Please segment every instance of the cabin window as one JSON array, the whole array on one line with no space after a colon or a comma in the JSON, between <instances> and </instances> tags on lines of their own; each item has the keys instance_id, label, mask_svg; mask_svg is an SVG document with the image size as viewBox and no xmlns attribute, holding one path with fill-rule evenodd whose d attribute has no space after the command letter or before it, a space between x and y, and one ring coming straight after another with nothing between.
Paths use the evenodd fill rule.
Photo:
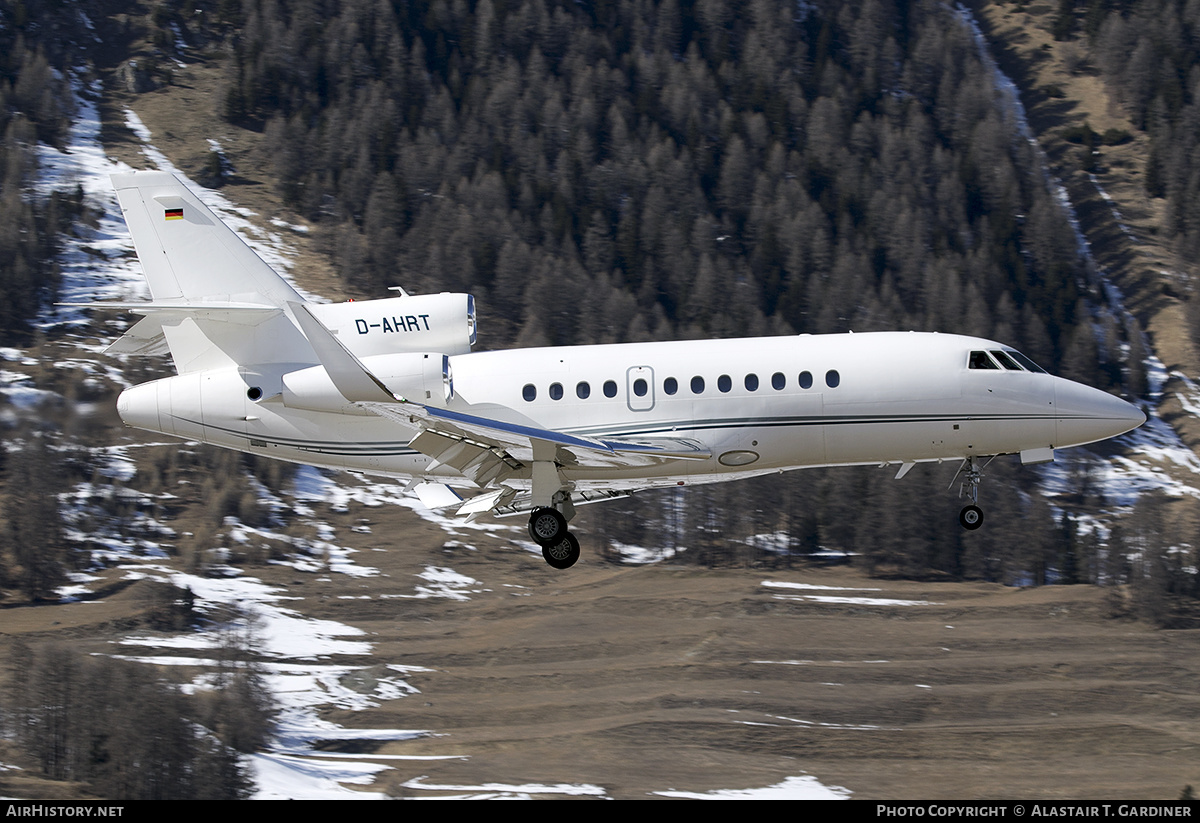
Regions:
<instances>
[{"instance_id":1,"label":"cabin window","mask_svg":"<svg viewBox=\"0 0 1200 823\"><path fill-rule=\"evenodd\" d=\"M527 384L523 387L522 394L525 401L530 402L534 401L536 399L537 393L536 387L532 384Z\"/></svg>"},{"instance_id":2,"label":"cabin window","mask_svg":"<svg viewBox=\"0 0 1200 823\"><path fill-rule=\"evenodd\" d=\"M590 385L586 382L579 382L576 387L576 394L579 399L587 399L590 395Z\"/></svg>"},{"instance_id":3,"label":"cabin window","mask_svg":"<svg viewBox=\"0 0 1200 823\"><path fill-rule=\"evenodd\" d=\"M1047 373L1040 367L1029 358L1021 353L1014 350L1007 350L1007 353L1028 370L1035 373Z\"/></svg>"},{"instance_id":4,"label":"cabin window","mask_svg":"<svg viewBox=\"0 0 1200 823\"><path fill-rule=\"evenodd\" d=\"M672 377L669 377L664 380L663 389L665 394L670 395L675 395L678 390L678 383L676 379Z\"/></svg>"},{"instance_id":5,"label":"cabin window","mask_svg":"<svg viewBox=\"0 0 1200 823\"><path fill-rule=\"evenodd\" d=\"M969 365L969 369L988 370L998 370L999 368L984 351L972 351L970 354Z\"/></svg>"},{"instance_id":6,"label":"cabin window","mask_svg":"<svg viewBox=\"0 0 1200 823\"><path fill-rule=\"evenodd\" d=\"M1010 357L1004 351L996 350L992 350L991 354L1006 370L1020 371L1021 367Z\"/></svg>"},{"instance_id":7,"label":"cabin window","mask_svg":"<svg viewBox=\"0 0 1200 823\"><path fill-rule=\"evenodd\" d=\"M772 375L772 387L776 390L781 390L785 388L786 384L786 379L783 373L778 372Z\"/></svg>"},{"instance_id":8,"label":"cabin window","mask_svg":"<svg viewBox=\"0 0 1200 823\"><path fill-rule=\"evenodd\" d=\"M603 385L603 392L606 397L611 398L615 397L617 393L617 384L612 380L607 380Z\"/></svg>"},{"instance_id":9,"label":"cabin window","mask_svg":"<svg viewBox=\"0 0 1200 823\"><path fill-rule=\"evenodd\" d=\"M813 377L811 373L807 371L800 373L798 380L799 386L803 389L808 389L812 387L813 383Z\"/></svg>"},{"instance_id":10,"label":"cabin window","mask_svg":"<svg viewBox=\"0 0 1200 823\"><path fill-rule=\"evenodd\" d=\"M638 397L645 397L648 391L648 385L646 380L642 378L637 378L633 383L633 392Z\"/></svg>"},{"instance_id":11,"label":"cabin window","mask_svg":"<svg viewBox=\"0 0 1200 823\"><path fill-rule=\"evenodd\" d=\"M718 388L722 393L726 393L730 391L732 387L732 383L731 378L727 375L720 375L717 382Z\"/></svg>"},{"instance_id":12,"label":"cabin window","mask_svg":"<svg viewBox=\"0 0 1200 823\"><path fill-rule=\"evenodd\" d=\"M705 387L705 382L702 376L694 376L691 380L690 387L693 394L703 394Z\"/></svg>"},{"instance_id":13,"label":"cabin window","mask_svg":"<svg viewBox=\"0 0 1200 823\"><path fill-rule=\"evenodd\" d=\"M549 390L549 395L551 399L557 401L562 399L564 393L562 384L556 382L550 385Z\"/></svg>"},{"instance_id":14,"label":"cabin window","mask_svg":"<svg viewBox=\"0 0 1200 823\"><path fill-rule=\"evenodd\" d=\"M835 388L839 386L840 382L840 373L836 370L829 370L826 374L825 379L826 383L829 388Z\"/></svg>"},{"instance_id":15,"label":"cabin window","mask_svg":"<svg viewBox=\"0 0 1200 823\"><path fill-rule=\"evenodd\" d=\"M744 380L744 384L747 391L754 392L759 388L759 378L754 374L747 374Z\"/></svg>"}]
</instances>

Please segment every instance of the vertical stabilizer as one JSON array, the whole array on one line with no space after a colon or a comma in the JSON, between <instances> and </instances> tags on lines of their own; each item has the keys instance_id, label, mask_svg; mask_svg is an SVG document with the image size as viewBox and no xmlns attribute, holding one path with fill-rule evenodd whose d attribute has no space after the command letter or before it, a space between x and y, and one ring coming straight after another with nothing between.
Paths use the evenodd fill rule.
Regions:
<instances>
[{"instance_id":1,"label":"vertical stabilizer","mask_svg":"<svg viewBox=\"0 0 1200 823\"><path fill-rule=\"evenodd\" d=\"M302 298L234 232L222 222L175 176L167 172L144 171L112 175L112 180L155 301L184 300L194 302L234 301L251 303L260 302L282 308L289 302L304 302Z\"/></svg>"}]
</instances>

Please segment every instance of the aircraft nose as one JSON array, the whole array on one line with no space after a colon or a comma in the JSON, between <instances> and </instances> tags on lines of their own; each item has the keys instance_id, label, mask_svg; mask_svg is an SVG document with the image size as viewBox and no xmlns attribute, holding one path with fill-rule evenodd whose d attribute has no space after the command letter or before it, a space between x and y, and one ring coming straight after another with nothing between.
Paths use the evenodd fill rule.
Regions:
<instances>
[{"instance_id":1,"label":"aircraft nose","mask_svg":"<svg viewBox=\"0 0 1200 823\"><path fill-rule=\"evenodd\" d=\"M1147 417L1139 408L1106 392L1071 381L1059 378L1055 387L1055 400L1057 435L1056 447L1065 447L1085 444L1117 436L1138 427L1146 421Z\"/></svg>"}]
</instances>

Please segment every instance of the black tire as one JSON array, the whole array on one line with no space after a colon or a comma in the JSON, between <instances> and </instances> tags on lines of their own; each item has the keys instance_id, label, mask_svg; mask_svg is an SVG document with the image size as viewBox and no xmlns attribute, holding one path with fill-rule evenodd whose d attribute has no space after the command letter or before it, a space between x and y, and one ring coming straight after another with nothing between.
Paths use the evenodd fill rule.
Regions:
<instances>
[{"instance_id":1,"label":"black tire","mask_svg":"<svg viewBox=\"0 0 1200 823\"><path fill-rule=\"evenodd\" d=\"M568 530L567 522L565 518L558 510L547 507L540 507L531 513L528 526L528 531L531 538L542 547L554 546L562 541Z\"/></svg>"},{"instance_id":2,"label":"black tire","mask_svg":"<svg viewBox=\"0 0 1200 823\"><path fill-rule=\"evenodd\" d=\"M577 562L580 556L580 544L573 534L567 532L563 540L553 546L543 546L542 551L544 559L552 567L559 570L569 568Z\"/></svg>"},{"instance_id":3,"label":"black tire","mask_svg":"<svg viewBox=\"0 0 1200 823\"><path fill-rule=\"evenodd\" d=\"M984 517L982 510L978 506L972 505L968 505L962 509L959 516L960 523L966 530L976 530L982 525Z\"/></svg>"}]
</instances>

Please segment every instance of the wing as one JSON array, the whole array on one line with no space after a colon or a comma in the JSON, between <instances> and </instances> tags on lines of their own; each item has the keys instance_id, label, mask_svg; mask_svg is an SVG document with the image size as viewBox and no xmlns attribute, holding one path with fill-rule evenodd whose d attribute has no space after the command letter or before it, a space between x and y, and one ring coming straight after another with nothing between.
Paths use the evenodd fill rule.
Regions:
<instances>
[{"instance_id":1,"label":"wing","mask_svg":"<svg viewBox=\"0 0 1200 823\"><path fill-rule=\"evenodd\" d=\"M667 461L708 459L712 454L699 442L682 438L590 438L516 421L516 412L496 405L479 409L483 414L471 414L419 403L397 396L301 304L292 303L292 311L336 388L347 400L378 415L420 430L409 446L450 467L482 488L497 486L511 479L529 479L533 462L550 461L562 468L640 468ZM473 514L481 507L498 510L513 505L518 493L507 486L467 502L464 513Z\"/></svg>"},{"instance_id":2,"label":"wing","mask_svg":"<svg viewBox=\"0 0 1200 823\"><path fill-rule=\"evenodd\" d=\"M599 440L502 420L404 401L391 403L364 402L360 405L379 415L419 429L421 433L409 443L411 447L454 469L482 487L527 473L529 465L536 460L549 460L564 468L628 468L643 467L669 460L706 460L711 454L701 443L681 438L608 438Z\"/></svg>"}]
</instances>

